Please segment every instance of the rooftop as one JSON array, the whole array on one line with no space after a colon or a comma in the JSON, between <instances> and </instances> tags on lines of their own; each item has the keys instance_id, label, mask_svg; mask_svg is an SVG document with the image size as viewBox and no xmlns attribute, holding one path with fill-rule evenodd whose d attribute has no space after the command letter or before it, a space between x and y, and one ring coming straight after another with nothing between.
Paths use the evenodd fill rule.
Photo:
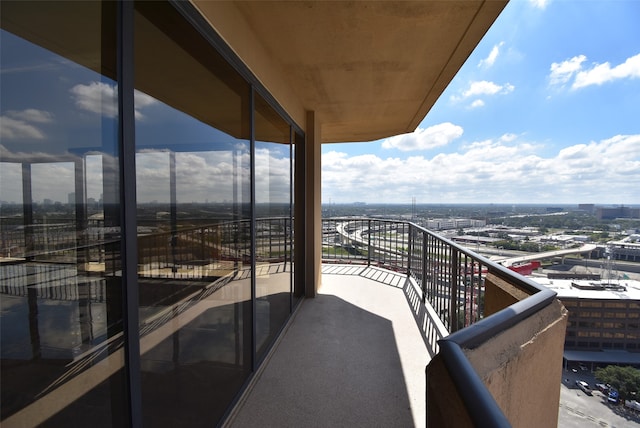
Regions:
<instances>
[{"instance_id":1,"label":"rooftop","mask_svg":"<svg viewBox=\"0 0 640 428\"><path fill-rule=\"evenodd\" d=\"M640 281L628 279L602 280L598 281L554 279L535 277L534 280L539 284L556 292L558 299L569 298L611 300L629 299L632 300L640 300Z\"/></svg>"}]
</instances>

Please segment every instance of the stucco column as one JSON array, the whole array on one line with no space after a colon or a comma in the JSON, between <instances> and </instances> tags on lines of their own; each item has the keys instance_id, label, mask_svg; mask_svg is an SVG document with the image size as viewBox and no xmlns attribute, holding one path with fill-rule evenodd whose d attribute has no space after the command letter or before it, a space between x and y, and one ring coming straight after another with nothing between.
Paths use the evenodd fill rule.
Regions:
<instances>
[{"instance_id":1,"label":"stucco column","mask_svg":"<svg viewBox=\"0 0 640 428\"><path fill-rule=\"evenodd\" d=\"M306 224L305 290L305 296L314 298L320 286L321 282L322 232L321 189L321 149L320 124L314 111L307 111L306 116L306 131L305 158L306 180L305 186Z\"/></svg>"}]
</instances>

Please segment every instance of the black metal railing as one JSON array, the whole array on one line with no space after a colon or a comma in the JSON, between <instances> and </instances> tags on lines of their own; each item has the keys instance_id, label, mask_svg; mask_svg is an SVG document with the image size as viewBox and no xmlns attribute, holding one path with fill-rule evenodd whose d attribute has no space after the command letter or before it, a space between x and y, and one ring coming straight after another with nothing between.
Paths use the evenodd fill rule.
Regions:
<instances>
[{"instance_id":1,"label":"black metal railing","mask_svg":"<svg viewBox=\"0 0 640 428\"><path fill-rule=\"evenodd\" d=\"M464 354L463 349L475 348L497 334L515 325L530 315L539 311L554 300L556 293L476 253L413 223L390 220L351 218L323 218L323 263L359 263L378 266L404 273L413 280L421 291L423 303L428 302L436 312L444 325L451 334L437 342L439 351L462 399L466 406L470 416L477 426L510 426L508 421ZM530 296L486 318L484 312L485 278L490 273L526 293Z\"/></svg>"}]
</instances>

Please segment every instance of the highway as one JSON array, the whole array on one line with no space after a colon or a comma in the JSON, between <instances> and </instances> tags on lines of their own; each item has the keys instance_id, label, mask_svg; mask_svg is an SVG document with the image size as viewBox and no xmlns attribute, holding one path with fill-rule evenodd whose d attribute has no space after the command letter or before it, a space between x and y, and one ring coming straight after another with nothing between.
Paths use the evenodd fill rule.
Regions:
<instances>
[{"instance_id":1,"label":"highway","mask_svg":"<svg viewBox=\"0 0 640 428\"><path fill-rule=\"evenodd\" d=\"M546 252L534 253L522 256L507 258L500 260L493 260L507 267L520 263L536 260L541 260L556 257L561 257L572 254L589 253L597 248L595 244L586 244L581 247L569 249L548 251Z\"/></svg>"}]
</instances>

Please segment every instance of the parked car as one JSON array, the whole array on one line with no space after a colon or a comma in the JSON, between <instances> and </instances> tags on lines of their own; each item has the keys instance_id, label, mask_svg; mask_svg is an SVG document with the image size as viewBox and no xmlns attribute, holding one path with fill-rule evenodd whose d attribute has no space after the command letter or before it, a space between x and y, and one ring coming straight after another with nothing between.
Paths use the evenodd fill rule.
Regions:
<instances>
[{"instance_id":1,"label":"parked car","mask_svg":"<svg viewBox=\"0 0 640 428\"><path fill-rule=\"evenodd\" d=\"M599 383L595 385L595 386L598 390L605 394L608 393L609 388L608 385L602 384L604 383Z\"/></svg>"},{"instance_id":2,"label":"parked car","mask_svg":"<svg viewBox=\"0 0 640 428\"><path fill-rule=\"evenodd\" d=\"M575 383L584 393L588 395L592 395L592 391L587 382L581 380L577 380Z\"/></svg>"},{"instance_id":3,"label":"parked car","mask_svg":"<svg viewBox=\"0 0 640 428\"><path fill-rule=\"evenodd\" d=\"M625 406L631 409L638 411L640 411L640 402L639 402L635 400L626 400L625 402Z\"/></svg>"},{"instance_id":4,"label":"parked car","mask_svg":"<svg viewBox=\"0 0 640 428\"><path fill-rule=\"evenodd\" d=\"M612 403L613 404L618 404L619 399L619 395L617 391L614 389L610 389L609 391L608 398L608 402Z\"/></svg>"}]
</instances>

